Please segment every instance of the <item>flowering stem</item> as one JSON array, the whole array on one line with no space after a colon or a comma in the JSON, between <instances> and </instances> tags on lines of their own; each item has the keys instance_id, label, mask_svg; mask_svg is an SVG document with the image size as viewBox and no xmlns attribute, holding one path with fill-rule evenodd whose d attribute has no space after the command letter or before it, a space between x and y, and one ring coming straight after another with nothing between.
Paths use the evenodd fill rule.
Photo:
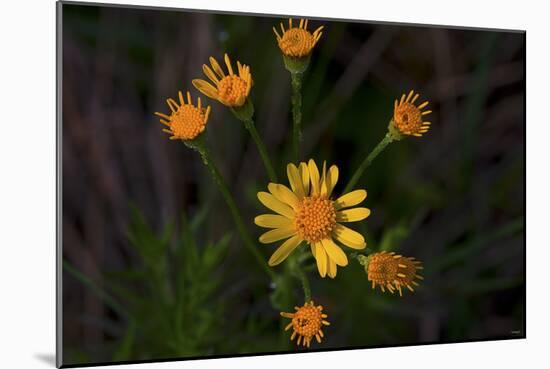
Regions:
<instances>
[{"instance_id":1,"label":"flowering stem","mask_svg":"<svg viewBox=\"0 0 550 369\"><path fill-rule=\"evenodd\" d=\"M298 266L296 270L301 282L304 294L304 298L305 302L307 302L311 301L311 291L309 281L306 275L299 266Z\"/></svg>"},{"instance_id":2,"label":"flowering stem","mask_svg":"<svg viewBox=\"0 0 550 369\"><path fill-rule=\"evenodd\" d=\"M355 185L361 177L366 168L370 165L375 158L387 147L387 145L396 140L396 136L390 132L388 132L375 148L370 152L357 169L352 177L346 186L343 192L344 193L350 192Z\"/></svg>"},{"instance_id":3,"label":"flowering stem","mask_svg":"<svg viewBox=\"0 0 550 369\"><path fill-rule=\"evenodd\" d=\"M311 299L311 291L309 281L300 264L300 256L305 254L303 253L304 248L300 247L301 251L301 255L297 257L294 255L293 257L289 257L289 263L291 272L296 278L300 280L304 294L304 298L305 302L309 302Z\"/></svg>"},{"instance_id":4,"label":"flowering stem","mask_svg":"<svg viewBox=\"0 0 550 369\"><path fill-rule=\"evenodd\" d=\"M270 159L265 146L255 127L254 121L252 119L244 120L244 124L247 129L250 133L260 153L262 160L267 172L271 182L277 182L277 177Z\"/></svg>"},{"instance_id":5,"label":"flowering stem","mask_svg":"<svg viewBox=\"0 0 550 369\"><path fill-rule=\"evenodd\" d=\"M291 72L292 98L291 96L293 119L293 149L294 161L298 162L300 158L300 142L302 141L301 124L302 114L301 110L302 106L302 95L301 95L302 77L303 73Z\"/></svg>"},{"instance_id":6,"label":"flowering stem","mask_svg":"<svg viewBox=\"0 0 550 369\"><path fill-rule=\"evenodd\" d=\"M263 269L273 281L275 278L275 273L269 268L260 252L254 243L245 226L234 199L230 192L228 187L217 167L212 160L208 150L202 142L196 142L193 146L200 154L204 163L210 171L229 208L238 231L245 245L252 254Z\"/></svg>"}]
</instances>

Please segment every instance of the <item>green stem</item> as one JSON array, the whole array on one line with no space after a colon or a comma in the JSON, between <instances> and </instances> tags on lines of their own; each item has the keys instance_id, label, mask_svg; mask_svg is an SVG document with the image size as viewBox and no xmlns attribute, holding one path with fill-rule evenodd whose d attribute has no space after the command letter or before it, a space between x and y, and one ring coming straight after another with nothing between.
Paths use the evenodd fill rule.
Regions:
<instances>
[{"instance_id":1,"label":"green stem","mask_svg":"<svg viewBox=\"0 0 550 369\"><path fill-rule=\"evenodd\" d=\"M271 182L277 182L277 177L271 161L268 154L266 147L258 133L255 127L254 121L252 119L248 119L244 121L244 125L250 133L260 153L262 160L267 172Z\"/></svg>"},{"instance_id":2,"label":"green stem","mask_svg":"<svg viewBox=\"0 0 550 369\"><path fill-rule=\"evenodd\" d=\"M300 144L302 140L301 125L302 114L301 110L302 106L302 97L301 93L302 79L302 73L291 72L292 97L291 98L293 118L293 150L294 160L297 164L300 158Z\"/></svg>"},{"instance_id":3,"label":"green stem","mask_svg":"<svg viewBox=\"0 0 550 369\"><path fill-rule=\"evenodd\" d=\"M352 177L346 186L343 192L344 194L350 191L354 187L361 177L366 168L370 165L375 158L387 147L387 145L397 139L392 133L388 132L375 148L370 152L357 169Z\"/></svg>"},{"instance_id":4,"label":"green stem","mask_svg":"<svg viewBox=\"0 0 550 369\"><path fill-rule=\"evenodd\" d=\"M304 298L305 302L307 302L311 301L311 291L309 281L306 275L302 270L300 266L298 266L296 270L301 282L304 294Z\"/></svg>"},{"instance_id":5,"label":"green stem","mask_svg":"<svg viewBox=\"0 0 550 369\"><path fill-rule=\"evenodd\" d=\"M253 241L246 228L243 221L234 199L230 192L228 187L218 169L212 160L206 147L201 143L195 146L195 147L200 154L205 164L209 169L213 177L229 208L238 231L245 245L252 254L262 268L271 279L275 279L275 273L270 269Z\"/></svg>"}]
</instances>

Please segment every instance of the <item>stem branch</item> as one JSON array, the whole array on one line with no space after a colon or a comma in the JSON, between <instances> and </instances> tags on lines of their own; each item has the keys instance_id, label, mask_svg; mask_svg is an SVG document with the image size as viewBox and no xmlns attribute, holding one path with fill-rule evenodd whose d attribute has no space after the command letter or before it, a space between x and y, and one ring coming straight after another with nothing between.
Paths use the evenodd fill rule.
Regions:
<instances>
[{"instance_id":1,"label":"stem branch","mask_svg":"<svg viewBox=\"0 0 550 369\"><path fill-rule=\"evenodd\" d=\"M307 302L311 301L311 291L309 281L306 275L302 270L300 266L296 267L296 271L300 279L302 286L304 294L304 298L305 302Z\"/></svg>"},{"instance_id":2,"label":"stem branch","mask_svg":"<svg viewBox=\"0 0 550 369\"><path fill-rule=\"evenodd\" d=\"M254 121L252 119L244 120L244 124L246 128L250 133L260 153L262 160L267 172L271 182L277 182L277 178L276 173L274 169L266 148L264 144L255 127Z\"/></svg>"},{"instance_id":3,"label":"stem branch","mask_svg":"<svg viewBox=\"0 0 550 369\"><path fill-rule=\"evenodd\" d=\"M302 97L301 93L302 79L302 73L291 72L292 97L291 98L293 118L293 149L294 161L298 162L300 158L300 144L302 140L301 124L302 114L301 110L302 106Z\"/></svg>"},{"instance_id":4,"label":"stem branch","mask_svg":"<svg viewBox=\"0 0 550 369\"><path fill-rule=\"evenodd\" d=\"M344 189L343 193L349 192L356 184L361 177L366 168L371 164L374 160L387 146L397 138L393 135L389 131L384 137L372 151L368 154L360 165L357 169L352 177Z\"/></svg>"},{"instance_id":5,"label":"stem branch","mask_svg":"<svg viewBox=\"0 0 550 369\"><path fill-rule=\"evenodd\" d=\"M238 231L246 247L252 254L262 268L271 279L275 279L275 273L269 268L260 252L259 251L248 232L244 224L241 216L233 197L230 192L228 187L218 169L212 160L207 149L204 145L197 146L197 148L205 164L209 169L213 177L229 208Z\"/></svg>"}]
</instances>

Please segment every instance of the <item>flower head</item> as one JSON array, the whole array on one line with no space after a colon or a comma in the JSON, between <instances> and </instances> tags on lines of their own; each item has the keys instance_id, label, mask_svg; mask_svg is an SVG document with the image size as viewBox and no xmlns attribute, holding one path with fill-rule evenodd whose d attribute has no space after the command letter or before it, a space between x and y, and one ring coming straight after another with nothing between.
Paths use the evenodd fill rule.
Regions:
<instances>
[{"instance_id":1,"label":"flower head","mask_svg":"<svg viewBox=\"0 0 550 369\"><path fill-rule=\"evenodd\" d=\"M402 287L407 287L411 292L415 292L413 286L418 286L414 279L424 279L416 273L422 269L421 262L417 261L414 257L406 257L398 255L393 252L389 252L382 251L362 258L364 259L359 261L363 264L368 275L368 280L372 282L373 290L378 285L384 293L386 287L392 294L397 289L401 297L402 295Z\"/></svg>"},{"instance_id":2,"label":"flower head","mask_svg":"<svg viewBox=\"0 0 550 369\"><path fill-rule=\"evenodd\" d=\"M309 56L322 35L322 30L325 26L320 26L311 34L307 29L308 23L308 19L300 19L298 28L293 26L291 17L289 21L288 29L285 30L283 23L280 23L281 35L277 32L276 27L272 27L277 39L278 45L283 54L286 56L297 58L301 58Z\"/></svg>"},{"instance_id":3,"label":"flower head","mask_svg":"<svg viewBox=\"0 0 550 369\"><path fill-rule=\"evenodd\" d=\"M191 95L187 91L187 103L185 103L183 95L181 91L178 92L180 105L171 97L166 100L171 111L170 116L159 112L154 113L161 118L160 122L169 128L162 131L171 134L171 139L193 140L204 131L211 110L210 106L202 108L200 96L197 100L197 106L194 106L191 100Z\"/></svg>"},{"instance_id":4,"label":"flower head","mask_svg":"<svg viewBox=\"0 0 550 369\"><path fill-rule=\"evenodd\" d=\"M423 103L415 107L414 103L418 98L420 94L414 94L414 90L411 90L408 95L403 94L399 102L395 99L394 108L394 115L390 125L402 135L411 135L420 137L421 136L428 131L431 123L423 120L425 115L430 114L432 110L421 110L428 105L428 101L423 102Z\"/></svg>"},{"instance_id":5,"label":"flower head","mask_svg":"<svg viewBox=\"0 0 550 369\"><path fill-rule=\"evenodd\" d=\"M191 82L198 90L207 96L220 102L229 107L240 107L244 105L249 95L253 83L250 71L250 67L237 61L238 74L234 73L229 56L225 53L224 60L227 68L228 74L225 73L216 60L212 57L209 58L211 66L203 65L203 71L213 84L201 79L195 79Z\"/></svg>"},{"instance_id":6,"label":"flower head","mask_svg":"<svg viewBox=\"0 0 550 369\"><path fill-rule=\"evenodd\" d=\"M319 344L324 336L322 329L323 325L330 326L330 322L326 321L327 315L322 313L323 307L320 305L316 306L313 301L311 301L306 303L301 307L296 306L294 313L281 312L281 316L293 319L285 328L285 331L293 327L293 332L291 336L291 342L298 335L297 344L298 345L302 344L304 346L310 347L311 340L314 336Z\"/></svg>"},{"instance_id":7,"label":"flower head","mask_svg":"<svg viewBox=\"0 0 550 369\"><path fill-rule=\"evenodd\" d=\"M257 196L262 204L277 214L264 214L256 217L255 222L258 226L272 229L259 237L261 243L271 243L286 239L270 258L268 264L273 267L285 260L289 254L303 242L308 243L316 260L319 273L324 278L327 274L332 278L336 277L337 265L345 267L348 263L347 256L335 240L353 249L362 249L366 247L365 239L361 234L341 224L345 222L358 222L370 216L370 210L364 207L350 208L361 203L366 197L368 193L364 190L353 191L333 200L331 196L338 179L338 166L332 165L327 171L325 162L321 174L314 161L310 159L308 163L303 162L297 167L293 164L287 164L287 173L291 189L282 184L270 183L268 187L269 192L259 192Z\"/></svg>"}]
</instances>

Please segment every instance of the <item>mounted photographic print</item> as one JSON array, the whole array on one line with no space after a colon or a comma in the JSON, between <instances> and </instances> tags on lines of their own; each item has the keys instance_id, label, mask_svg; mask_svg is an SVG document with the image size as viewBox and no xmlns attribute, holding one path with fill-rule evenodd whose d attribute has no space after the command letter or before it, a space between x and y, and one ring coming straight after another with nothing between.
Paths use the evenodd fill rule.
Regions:
<instances>
[{"instance_id":1,"label":"mounted photographic print","mask_svg":"<svg viewBox=\"0 0 550 369\"><path fill-rule=\"evenodd\" d=\"M334 19L66 2L58 2L58 365L64 367L177 360L525 338L525 32Z\"/></svg>"}]
</instances>

